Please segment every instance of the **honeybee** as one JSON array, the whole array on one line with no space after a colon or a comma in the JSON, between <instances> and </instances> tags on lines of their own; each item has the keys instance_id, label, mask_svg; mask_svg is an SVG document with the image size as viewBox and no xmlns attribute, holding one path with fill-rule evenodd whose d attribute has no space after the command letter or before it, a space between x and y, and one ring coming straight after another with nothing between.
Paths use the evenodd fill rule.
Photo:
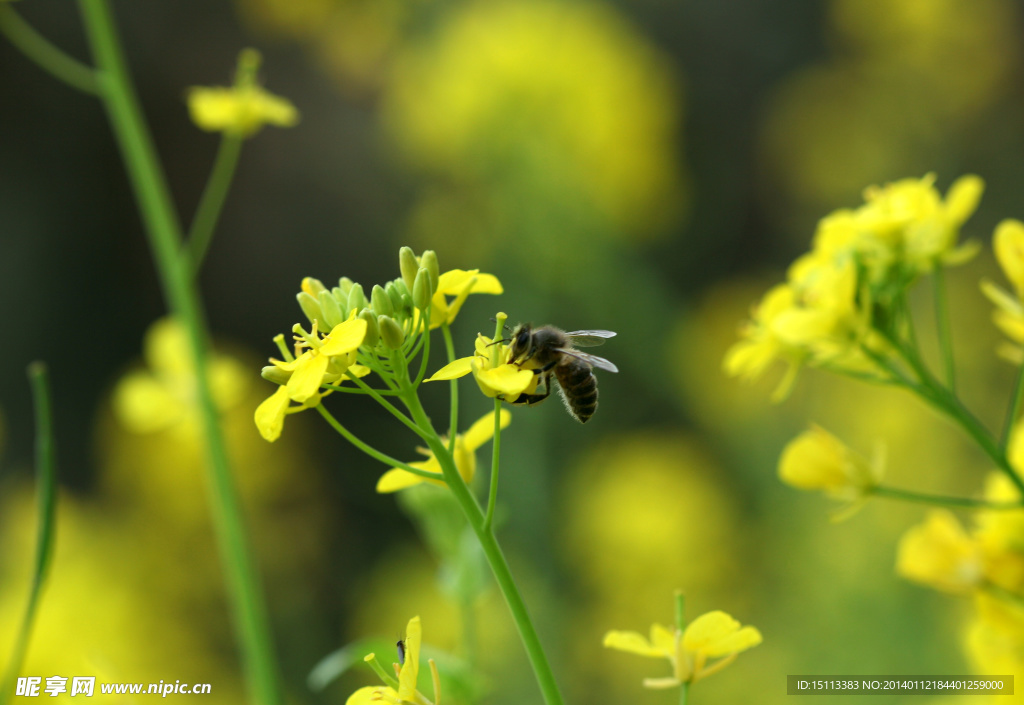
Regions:
<instances>
[{"instance_id":1,"label":"honeybee","mask_svg":"<svg viewBox=\"0 0 1024 705\"><path fill-rule=\"evenodd\" d=\"M509 402L515 404L536 404L550 396L552 375L557 380L560 393L570 414L581 423L586 423L595 413L598 403L597 382L592 370L596 368L617 373L617 367L606 359L576 350L573 346L586 347L600 345L607 339L616 336L615 332L604 330L584 330L565 332L553 326L533 327L529 324L521 324L513 330L510 340L510 363L533 371L539 378L535 394L524 393Z\"/></svg>"}]
</instances>

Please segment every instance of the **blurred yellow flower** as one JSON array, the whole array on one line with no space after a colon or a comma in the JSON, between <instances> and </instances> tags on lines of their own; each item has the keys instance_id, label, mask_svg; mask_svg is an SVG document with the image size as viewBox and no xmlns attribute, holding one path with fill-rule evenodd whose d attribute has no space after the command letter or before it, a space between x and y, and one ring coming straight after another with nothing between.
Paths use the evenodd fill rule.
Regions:
<instances>
[{"instance_id":1,"label":"blurred yellow flower","mask_svg":"<svg viewBox=\"0 0 1024 705\"><path fill-rule=\"evenodd\" d=\"M1000 355L1017 364L1024 362L1024 353L1020 346L1024 341L1024 256L1024 223L1014 219L1007 219L998 224L993 237L993 248L998 262L1004 274L1013 286L1014 294L1009 293L988 279L982 279L981 286L983 293L997 306L993 314L993 320L997 326L1014 344L1007 344L999 348Z\"/></svg>"},{"instance_id":2,"label":"blurred yellow flower","mask_svg":"<svg viewBox=\"0 0 1024 705\"><path fill-rule=\"evenodd\" d=\"M243 137L252 137L266 124L287 127L296 125L300 116L293 104L285 98L271 94L256 83L256 74L260 61L259 53L250 49L242 52L239 57L239 66L234 87L194 87L190 89L187 98L192 121L203 130L214 132L222 132Z\"/></svg>"},{"instance_id":3,"label":"blurred yellow flower","mask_svg":"<svg viewBox=\"0 0 1024 705\"><path fill-rule=\"evenodd\" d=\"M668 688L694 682L718 672L730 664L738 654L761 643L762 637L759 631L751 626L741 627L740 623L725 612L713 611L696 618L683 632L657 624L652 625L650 640L637 632L621 631L608 631L603 640L604 646L652 658L666 658L672 666L672 677L644 679L644 686L653 689ZM720 659L708 665L708 659Z\"/></svg>"},{"instance_id":4,"label":"blurred yellow flower","mask_svg":"<svg viewBox=\"0 0 1024 705\"><path fill-rule=\"evenodd\" d=\"M928 515L925 523L908 530L900 540L897 552L896 570L903 577L947 592L964 593L978 587L983 577L983 565L980 547L977 541L968 535L954 515L946 510L931 510Z\"/></svg>"},{"instance_id":5,"label":"blurred yellow flower","mask_svg":"<svg viewBox=\"0 0 1024 705\"><path fill-rule=\"evenodd\" d=\"M410 163L449 175L459 183L474 183L515 193L518 210L535 204L519 195L526 189L559 205L578 204L613 226L606 231L643 237L656 235L678 220L685 197L684 179L678 166L679 97L670 64L612 8L602 3L550 3L537 0L492 0L464 4L447 14L434 35L408 47L396 61L385 103L387 119Z\"/></svg>"},{"instance_id":6,"label":"blurred yellow flower","mask_svg":"<svg viewBox=\"0 0 1024 705\"><path fill-rule=\"evenodd\" d=\"M509 363L510 353L509 346L479 334L475 343L475 354L471 357L457 359L440 369L425 381L436 381L456 379L472 372L483 394L491 398L499 397L513 402L520 394L533 392L537 385L537 376L530 370L520 369L517 365Z\"/></svg>"},{"instance_id":7,"label":"blurred yellow flower","mask_svg":"<svg viewBox=\"0 0 1024 705\"><path fill-rule=\"evenodd\" d=\"M113 391L113 408L118 421L126 428L137 433L152 433L169 429L191 437L198 431L199 418L196 403L195 379L190 346L184 328L173 318L163 318L153 323L146 332L143 344L143 353L147 368L125 374L118 382ZM248 389L248 375L239 361L232 357L213 353L207 362L207 373L214 401L220 411L226 411L240 402Z\"/></svg>"},{"instance_id":8,"label":"blurred yellow flower","mask_svg":"<svg viewBox=\"0 0 1024 705\"><path fill-rule=\"evenodd\" d=\"M983 674L1020 674L1024 669L1024 611L1020 604L996 597L980 590L974 597L976 612L966 633L966 650L976 668Z\"/></svg>"},{"instance_id":9,"label":"blurred yellow flower","mask_svg":"<svg viewBox=\"0 0 1024 705\"><path fill-rule=\"evenodd\" d=\"M456 435L454 456L458 472L467 483L471 482L475 474L476 464L475 451L494 436L494 417L492 413L486 415L475 422L465 434ZM400 468L392 468L379 479L376 489L380 493L389 493L401 490L423 482L428 482L441 486L446 486L443 481L418 476ZM418 449L421 453L427 456L427 460L408 463L413 467L438 473L442 472L441 466L434 455L428 449ZM510 424L511 414L502 408L500 415L500 426L503 430Z\"/></svg>"},{"instance_id":10,"label":"blurred yellow flower","mask_svg":"<svg viewBox=\"0 0 1024 705\"><path fill-rule=\"evenodd\" d=\"M780 457L778 471L780 479L787 484L802 490L821 490L834 499L853 504L852 510L866 499L882 479L881 461L871 463L853 451L834 435L817 426L813 427L788 443Z\"/></svg>"}]
</instances>

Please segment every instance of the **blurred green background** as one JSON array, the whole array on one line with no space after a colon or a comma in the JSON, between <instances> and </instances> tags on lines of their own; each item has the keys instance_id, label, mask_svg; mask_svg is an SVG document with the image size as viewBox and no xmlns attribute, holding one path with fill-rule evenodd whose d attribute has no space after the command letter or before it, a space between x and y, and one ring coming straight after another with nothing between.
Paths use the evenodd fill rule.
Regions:
<instances>
[{"instance_id":1,"label":"blurred green background","mask_svg":"<svg viewBox=\"0 0 1024 705\"><path fill-rule=\"evenodd\" d=\"M453 330L462 356L498 309L517 321L614 330L620 335L601 350L622 372L600 375L601 409L583 428L555 402L514 412L502 444L503 540L570 703L670 703L677 695L640 689L641 677L666 675L665 665L601 649L604 632L671 622L673 588L685 589L691 616L720 608L761 629L766 642L693 691L694 703L784 702L786 674L953 674L973 671L961 647L967 604L898 580L892 570L896 539L923 511L877 501L845 523L829 524L827 501L782 487L774 473L782 445L814 420L866 454L884 442L892 485L972 494L988 467L951 427L900 394L807 373L784 405L767 403L773 380L749 388L721 375L721 360L748 308L808 245L816 220L837 207L856 206L866 185L936 171L942 191L961 173L978 173L989 183L980 208L963 232L986 243L998 219L1024 216L1024 104L1020 5L1010 0L801 0L560 2L536 0L242 0L115 3L127 54L178 204L187 222L200 195L218 140L190 124L183 97L188 86L228 84L240 48L261 49L265 87L294 101L303 115L298 128L265 131L248 143L201 280L208 315L231 378L225 418L267 593L282 671L293 702L334 703L375 678L363 667L317 694L304 679L321 657L356 638L375 634L392 641L414 613L423 618L426 641L459 652L459 613L436 588L436 567L392 497L374 494L379 468L308 414L291 418L282 440L269 447L252 424L252 409L273 389L257 375L275 336L303 318L294 299L302 277L350 277L369 286L396 277L398 246L436 249L443 269L477 268L500 276L505 295L469 299ZM216 703L243 701L206 501L195 430L185 417L149 430L131 427L111 403L120 378L143 364L144 334L166 311L124 172L100 104L57 83L0 41L0 370L0 658L7 652L26 592L33 536L30 391L22 371L31 359L47 360L54 379L62 488L57 555L24 673L98 676L106 680L211 682ZM964 395L987 423L998 424L1013 375L993 354L998 339L976 281L996 273L989 251L949 276ZM488 703L536 702L538 694L499 595L480 601L477 661L489 681ZM384 412L356 397L330 400L354 433L399 458L415 458L414 443ZM26 0L15 7L49 38L83 60L88 56L75 7L59 0ZM462 418L468 423L490 408L467 379ZM434 414L443 416L447 390L437 389Z\"/></svg>"}]
</instances>

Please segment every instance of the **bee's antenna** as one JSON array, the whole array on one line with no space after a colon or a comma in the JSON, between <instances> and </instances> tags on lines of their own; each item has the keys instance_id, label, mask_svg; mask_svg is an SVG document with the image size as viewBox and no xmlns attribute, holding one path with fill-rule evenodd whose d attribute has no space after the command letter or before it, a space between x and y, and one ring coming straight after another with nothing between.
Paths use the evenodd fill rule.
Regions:
<instances>
[{"instance_id":1,"label":"bee's antenna","mask_svg":"<svg viewBox=\"0 0 1024 705\"><path fill-rule=\"evenodd\" d=\"M503 328L507 331L511 332L513 329L506 323L507 324L503 324ZM492 322L497 323L497 319L495 317L491 317L489 320ZM503 342L507 342L505 341L500 341Z\"/></svg>"}]
</instances>

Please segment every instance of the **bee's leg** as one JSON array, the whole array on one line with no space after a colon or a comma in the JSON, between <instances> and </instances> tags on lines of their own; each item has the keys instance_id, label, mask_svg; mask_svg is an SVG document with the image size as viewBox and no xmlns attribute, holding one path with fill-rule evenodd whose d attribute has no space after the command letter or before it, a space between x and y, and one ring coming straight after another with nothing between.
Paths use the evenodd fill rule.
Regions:
<instances>
[{"instance_id":1,"label":"bee's leg","mask_svg":"<svg viewBox=\"0 0 1024 705\"><path fill-rule=\"evenodd\" d=\"M533 405L544 401L551 394L551 389L548 376L538 382L536 389L536 393L530 394L522 393L514 400L509 403L517 405ZM535 373L539 373L541 370L534 370Z\"/></svg>"}]
</instances>

